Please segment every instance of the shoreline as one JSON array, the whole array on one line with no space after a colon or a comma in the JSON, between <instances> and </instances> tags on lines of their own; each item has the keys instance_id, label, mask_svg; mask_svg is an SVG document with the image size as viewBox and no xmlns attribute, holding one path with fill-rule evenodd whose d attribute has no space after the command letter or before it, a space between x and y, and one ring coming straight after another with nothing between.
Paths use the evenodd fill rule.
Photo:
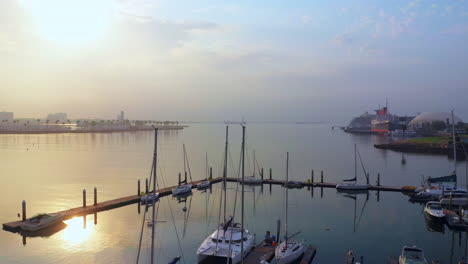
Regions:
<instances>
[{"instance_id":1,"label":"shoreline","mask_svg":"<svg viewBox=\"0 0 468 264\"><path fill-rule=\"evenodd\" d=\"M147 131L151 131L155 129L152 127L144 127L146 128L114 129L98 129L90 130L86 129L64 130L51 130L41 131L37 130L25 131L4 131L0 130L0 135L18 135L25 134L23 135L38 134L66 134L79 133L77 134L86 133L111 133L128 132ZM185 126L170 126L154 127L160 130L182 130L189 126L183 125Z\"/></svg>"}]
</instances>

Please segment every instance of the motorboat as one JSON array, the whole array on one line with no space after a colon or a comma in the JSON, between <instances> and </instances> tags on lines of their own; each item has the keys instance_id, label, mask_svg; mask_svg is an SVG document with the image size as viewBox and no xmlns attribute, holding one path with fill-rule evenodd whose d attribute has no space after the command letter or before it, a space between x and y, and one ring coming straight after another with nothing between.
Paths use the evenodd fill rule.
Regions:
<instances>
[{"instance_id":1,"label":"motorboat","mask_svg":"<svg viewBox=\"0 0 468 264\"><path fill-rule=\"evenodd\" d=\"M21 230L30 232L34 232L50 227L63 221L63 219L65 215L65 213L54 213L52 214L39 214L22 222L21 222L20 226Z\"/></svg>"},{"instance_id":2,"label":"motorboat","mask_svg":"<svg viewBox=\"0 0 468 264\"><path fill-rule=\"evenodd\" d=\"M424 213L430 218L434 220L440 220L438 221L445 219L445 212L443 208L442 207L440 202L439 202L432 201L427 203L424 209Z\"/></svg>"},{"instance_id":3,"label":"motorboat","mask_svg":"<svg viewBox=\"0 0 468 264\"><path fill-rule=\"evenodd\" d=\"M206 180L205 180L203 181L202 181L196 185L197 189L201 189L208 188L210 185L210 181Z\"/></svg>"},{"instance_id":4,"label":"motorboat","mask_svg":"<svg viewBox=\"0 0 468 264\"><path fill-rule=\"evenodd\" d=\"M300 256L304 254L306 247L304 242L291 239L294 235L299 234L297 233L289 237L288 234L288 188L285 188L285 240L278 245L275 250L275 258L277 264L287 264L292 263L297 260ZM287 186L289 183L288 177L289 165L289 153L287 153L286 172L286 182Z\"/></svg>"},{"instance_id":5,"label":"motorboat","mask_svg":"<svg viewBox=\"0 0 468 264\"><path fill-rule=\"evenodd\" d=\"M303 255L306 249L304 242L300 241L291 240L287 240L280 243L280 245L276 247L275 252L276 263L280 264L284 264L291 263L298 259L301 255Z\"/></svg>"},{"instance_id":6,"label":"motorboat","mask_svg":"<svg viewBox=\"0 0 468 264\"><path fill-rule=\"evenodd\" d=\"M141 204L145 204L152 203L150 204L157 202L159 199L159 193L150 193L142 197L141 198Z\"/></svg>"},{"instance_id":7,"label":"motorboat","mask_svg":"<svg viewBox=\"0 0 468 264\"><path fill-rule=\"evenodd\" d=\"M468 205L468 194L464 193L453 193L449 195L445 195L441 197L440 202L442 205L446 205L463 206Z\"/></svg>"},{"instance_id":8,"label":"motorboat","mask_svg":"<svg viewBox=\"0 0 468 264\"><path fill-rule=\"evenodd\" d=\"M300 188L304 187L304 182L298 181L288 181L284 186L288 188Z\"/></svg>"},{"instance_id":9,"label":"motorboat","mask_svg":"<svg viewBox=\"0 0 468 264\"><path fill-rule=\"evenodd\" d=\"M425 258L423 250L414 246L412 247L407 246L403 247L402 252L399 258L399 264L426 264L428 263L426 259Z\"/></svg>"},{"instance_id":10,"label":"motorboat","mask_svg":"<svg viewBox=\"0 0 468 264\"><path fill-rule=\"evenodd\" d=\"M243 258L254 248L254 244L255 236L247 230L242 230L239 223L230 224L228 221L227 223L223 224L208 237L203 242L197 251L198 260L199 262L213 259L229 259L229 263L235 264L240 263ZM241 256L241 243L243 243L243 256ZM244 241L242 241L242 234L243 232Z\"/></svg>"},{"instance_id":11,"label":"motorboat","mask_svg":"<svg viewBox=\"0 0 468 264\"><path fill-rule=\"evenodd\" d=\"M180 185L172 189L173 196L174 195L178 195L190 192L192 189L192 184L182 184L184 185Z\"/></svg>"}]
</instances>

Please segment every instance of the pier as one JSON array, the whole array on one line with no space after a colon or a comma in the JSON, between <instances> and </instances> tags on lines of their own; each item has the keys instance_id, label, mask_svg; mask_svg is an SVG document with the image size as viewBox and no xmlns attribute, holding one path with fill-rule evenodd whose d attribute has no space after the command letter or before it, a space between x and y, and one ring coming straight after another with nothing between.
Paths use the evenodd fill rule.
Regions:
<instances>
[{"instance_id":1,"label":"pier","mask_svg":"<svg viewBox=\"0 0 468 264\"><path fill-rule=\"evenodd\" d=\"M83 206L48 214L53 214L64 213L63 220L67 220L77 216L82 216L112 209L140 202L141 197L140 186L138 183L138 194L97 203L96 190L94 193L94 203L87 205L86 202L86 193L83 191ZM399 192L404 193L411 192L412 190L400 187L393 187L377 185L371 185L368 190L379 191ZM6 223L3 224L3 229L12 232L18 232L20 229L20 224L25 220L26 210L25 205L23 205L23 220ZM309 181L302 183L304 187L332 188L336 188L337 183L329 183L323 182L323 172L320 182ZM258 185L264 184L267 185L285 185L285 180L263 179ZM172 195L172 189L177 186L172 186L155 191L162 197ZM224 180L221 176L210 180L210 184L215 184ZM237 182L241 180L236 178L226 178L226 182ZM196 185L202 180L191 182L192 186L192 189L196 189Z\"/></svg>"}]
</instances>

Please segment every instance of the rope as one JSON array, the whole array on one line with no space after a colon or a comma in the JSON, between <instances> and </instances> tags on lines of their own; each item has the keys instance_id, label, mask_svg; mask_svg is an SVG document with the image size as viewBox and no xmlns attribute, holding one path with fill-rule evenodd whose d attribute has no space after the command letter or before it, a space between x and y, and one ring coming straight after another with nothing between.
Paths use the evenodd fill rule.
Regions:
<instances>
[{"instance_id":1,"label":"rope","mask_svg":"<svg viewBox=\"0 0 468 264\"><path fill-rule=\"evenodd\" d=\"M367 173L364 167L361 156L359 152L359 150L357 150L358 156L363 170L366 178L368 182L369 180L369 179L367 175Z\"/></svg>"}]
</instances>

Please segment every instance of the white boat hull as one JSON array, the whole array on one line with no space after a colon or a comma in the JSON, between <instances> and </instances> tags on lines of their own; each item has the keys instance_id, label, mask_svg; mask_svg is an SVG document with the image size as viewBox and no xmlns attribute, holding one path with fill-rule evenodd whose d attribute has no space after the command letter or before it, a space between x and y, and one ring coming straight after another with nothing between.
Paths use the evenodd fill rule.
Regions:
<instances>
[{"instance_id":1,"label":"white boat hull","mask_svg":"<svg viewBox=\"0 0 468 264\"><path fill-rule=\"evenodd\" d=\"M177 187L172 189L172 193L175 195L179 195L181 194L190 192L192 189L192 184L184 184L186 185L181 185Z\"/></svg>"},{"instance_id":2,"label":"white boat hull","mask_svg":"<svg viewBox=\"0 0 468 264\"><path fill-rule=\"evenodd\" d=\"M303 242L290 241L289 240L286 248L286 241L283 241L275 250L275 255L276 263L279 264L286 264L291 263L298 259L305 251L305 246Z\"/></svg>"},{"instance_id":3,"label":"white boat hull","mask_svg":"<svg viewBox=\"0 0 468 264\"><path fill-rule=\"evenodd\" d=\"M341 183L343 184L338 184L336 187L337 190L368 190L370 185L366 184L361 184L345 183Z\"/></svg>"}]
</instances>

